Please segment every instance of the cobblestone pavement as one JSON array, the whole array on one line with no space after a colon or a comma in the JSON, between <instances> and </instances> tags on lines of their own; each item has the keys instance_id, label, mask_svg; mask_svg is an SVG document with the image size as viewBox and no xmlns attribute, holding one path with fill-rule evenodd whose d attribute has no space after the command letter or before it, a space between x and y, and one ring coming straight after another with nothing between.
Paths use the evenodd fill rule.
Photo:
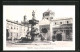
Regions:
<instances>
[{"instance_id":1,"label":"cobblestone pavement","mask_svg":"<svg viewBox=\"0 0 80 52\"><path fill-rule=\"evenodd\" d=\"M57 41L53 42L51 41L41 42L37 42L35 41L31 43L14 43L16 44L9 42L11 41L7 41L6 48L4 49L9 50L28 50L32 49L30 50L34 49L38 49L36 50L42 49L40 50L45 49L50 50L51 49L55 49L53 50L57 49L58 50L57 48L62 49L61 47L65 47L63 48L70 50L68 49L73 49L74 46L72 42L70 41ZM66 47L68 48L65 48Z\"/></svg>"},{"instance_id":2,"label":"cobblestone pavement","mask_svg":"<svg viewBox=\"0 0 80 52\"><path fill-rule=\"evenodd\" d=\"M60 45L64 46L64 45L68 46L68 44L72 44L72 42L70 41L53 41L55 42L49 41L35 41L31 43L32 42L24 43L12 43L11 41L7 41L6 45L9 46L16 46L21 45L19 46L30 45L55 45L59 46L57 45L61 46Z\"/></svg>"}]
</instances>

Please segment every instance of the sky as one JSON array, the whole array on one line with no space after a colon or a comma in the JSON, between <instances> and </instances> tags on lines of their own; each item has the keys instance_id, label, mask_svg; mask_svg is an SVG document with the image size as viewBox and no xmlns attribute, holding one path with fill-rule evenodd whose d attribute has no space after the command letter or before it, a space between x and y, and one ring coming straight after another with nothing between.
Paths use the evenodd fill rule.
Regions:
<instances>
[{"instance_id":1,"label":"sky","mask_svg":"<svg viewBox=\"0 0 80 52\"><path fill-rule=\"evenodd\" d=\"M50 10L55 13L53 19L57 19L68 18L75 18L75 5L3 5L3 17L5 17L7 19L14 21L19 21L19 22L23 21L23 18L25 14L27 19L28 20L32 19L32 12L34 9L35 13L35 16L37 20L42 20L43 14L43 13L49 9Z\"/></svg>"}]
</instances>

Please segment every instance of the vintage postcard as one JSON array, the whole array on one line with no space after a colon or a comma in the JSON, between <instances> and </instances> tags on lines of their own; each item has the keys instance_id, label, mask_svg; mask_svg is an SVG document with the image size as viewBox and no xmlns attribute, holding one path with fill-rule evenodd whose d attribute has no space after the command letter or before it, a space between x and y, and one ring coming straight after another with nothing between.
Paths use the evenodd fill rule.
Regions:
<instances>
[{"instance_id":1,"label":"vintage postcard","mask_svg":"<svg viewBox=\"0 0 80 52\"><path fill-rule=\"evenodd\" d=\"M3 48L4 52L6 50L20 50L18 51L23 50L75 50L75 5L3 5Z\"/></svg>"}]
</instances>

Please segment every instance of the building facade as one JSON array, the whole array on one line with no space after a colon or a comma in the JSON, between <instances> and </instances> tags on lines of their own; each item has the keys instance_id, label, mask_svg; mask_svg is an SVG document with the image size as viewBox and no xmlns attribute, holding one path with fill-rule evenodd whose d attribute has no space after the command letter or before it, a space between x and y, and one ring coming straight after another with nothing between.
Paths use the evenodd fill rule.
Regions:
<instances>
[{"instance_id":1,"label":"building facade","mask_svg":"<svg viewBox=\"0 0 80 52\"><path fill-rule=\"evenodd\" d=\"M47 10L47 11L43 13L43 17L41 21L39 23L39 28L40 32L42 35L44 39L44 40L48 41L52 41L52 26L51 21L53 20L54 16L54 12L50 11L52 10Z\"/></svg>"},{"instance_id":2,"label":"building facade","mask_svg":"<svg viewBox=\"0 0 80 52\"><path fill-rule=\"evenodd\" d=\"M53 31L53 35L54 35L56 40L60 40L65 41L66 40L67 41L71 41L72 39L72 25L73 19L71 18L65 18L67 19L63 19L53 20L53 29L52 27Z\"/></svg>"},{"instance_id":3,"label":"building facade","mask_svg":"<svg viewBox=\"0 0 80 52\"><path fill-rule=\"evenodd\" d=\"M6 27L7 25L6 30L6 37L7 41L9 38L10 40L15 39L21 39L21 37L25 37L27 34L28 26L22 23L18 23L18 21L14 21L6 20Z\"/></svg>"},{"instance_id":4,"label":"building facade","mask_svg":"<svg viewBox=\"0 0 80 52\"><path fill-rule=\"evenodd\" d=\"M50 40L63 41L71 41L72 39L72 26L73 22L72 24L73 20L72 18L58 19L54 19L55 15L54 17L54 12L50 11L52 10L47 10L47 11L43 13L43 17L41 21L38 23L40 24L39 27L41 34L46 34L42 36L45 37L43 38ZM48 31L45 33L41 32L43 31L42 29L47 29L45 30L44 31Z\"/></svg>"}]
</instances>

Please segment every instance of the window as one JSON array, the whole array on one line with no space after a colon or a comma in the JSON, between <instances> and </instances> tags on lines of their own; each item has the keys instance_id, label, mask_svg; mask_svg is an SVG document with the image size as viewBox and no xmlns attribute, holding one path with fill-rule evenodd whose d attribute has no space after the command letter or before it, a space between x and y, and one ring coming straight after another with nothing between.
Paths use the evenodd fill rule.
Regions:
<instances>
[{"instance_id":1,"label":"window","mask_svg":"<svg viewBox=\"0 0 80 52\"><path fill-rule=\"evenodd\" d=\"M70 21L67 21L67 25L69 22Z\"/></svg>"},{"instance_id":2,"label":"window","mask_svg":"<svg viewBox=\"0 0 80 52\"><path fill-rule=\"evenodd\" d=\"M59 23L62 24L62 22Z\"/></svg>"},{"instance_id":3,"label":"window","mask_svg":"<svg viewBox=\"0 0 80 52\"><path fill-rule=\"evenodd\" d=\"M11 28L12 30L12 27Z\"/></svg>"},{"instance_id":4,"label":"window","mask_svg":"<svg viewBox=\"0 0 80 52\"><path fill-rule=\"evenodd\" d=\"M55 24L56 26L56 21Z\"/></svg>"}]
</instances>

